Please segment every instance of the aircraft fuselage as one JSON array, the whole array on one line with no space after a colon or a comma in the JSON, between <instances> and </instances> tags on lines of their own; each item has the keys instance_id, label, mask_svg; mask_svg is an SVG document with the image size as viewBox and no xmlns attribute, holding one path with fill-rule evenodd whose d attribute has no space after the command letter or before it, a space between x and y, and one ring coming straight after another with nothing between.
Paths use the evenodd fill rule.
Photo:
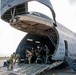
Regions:
<instances>
[{"instance_id":1,"label":"aircraft fuselage","mask_svg":"<svg viewBox=\"0 0 76 75\"><path fill-rule=\"evenodd\" d=\"M50 53L51 57L50 55L51 60L49 61L65 61L65 58L68 62L71 61L69 64L70 66L71 62L73 66L71 66L75 71L75 68L72 60L70 59L76 59L76 37L75 33L74 33L65 27L60 24L61 23L56 22L55 16L56 17L54 10L50 2L50 0L17 0L19 1L15 0L2 0L1 3L2 4L1 7L1 18L5 21L7 22L13 27L24 32L25 32L29 33L23 38L18 47L16 51L18 53L21 55L21 59L25 59L25 53L24 53L26 48L32 49L32 48L36 49L39 45L43 50L44 48L44 46L47 45L50 51ZM51 10L53 18L53 20L47 16L38 12L28 12L28 2L30 2L31 1L38 1L38 2L43 4L47 6Z\"/></svg>"}]
</instances>

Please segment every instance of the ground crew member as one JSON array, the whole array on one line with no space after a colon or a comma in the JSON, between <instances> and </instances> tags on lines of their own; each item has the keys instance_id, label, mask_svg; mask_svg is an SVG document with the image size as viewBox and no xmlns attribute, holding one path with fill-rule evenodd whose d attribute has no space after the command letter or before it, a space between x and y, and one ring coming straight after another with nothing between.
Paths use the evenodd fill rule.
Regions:
<instances>
[{"instance_id":1,"label":"ground crew member","mask_svg":"<svg viewBox=\"0 0 76 75\"><path fill-rule=\"evenodd\" d=\"M13 70L13 60L15 56L15 53L13 53L7 61L7 69L10 70L10 69Z\"/></svg>"},{"instance_id":2,"label":"ground crew member","mask_svg":"<svg viewBox=\"0 0 76 75\"><path fill-rule=\"evenodd\" d=\"M48 63L49 57L49 53L50 51L48 47L46 46L48 45L45 45L46 49L45 48L46 54L46 58L45 63Z\"/></svg>"},{"instance_id":3,"label":"ground crew member","mask_svg":"<svg viewBox=\"0 0 76 75\"><path fill-rule=\"evenodd\" d=\"M20 55L18 54L17 55L16 53L15 58L14 64L17 62L19 66L20 60Z\"/></svg>"},{"instance_id":4,"label":"ground crew member","mask_svg":"<svg viewBox=\"0 0 76 75\"><path fill-rule=\"evenodd\" d=\"M45 49L46 51L46 55L49 55L50 50L49 49L47 46L48 45L45 45L46 49Z\"/></svg>"},{"instance_id":5,"label":"ground crew member","mask_svg":"<svg viewBox=\"0 0 76 75\"><path fill-rule=\"evenodd\" d=\"M36 57L38 57L40 53L36 48L35 53Z\"/></svg>"},{"instance_id":6,"label":"ground crew member","mask_svg":"<svg viewBox=\"0 0 76 75\"><path fill-rule=\"evenodd\" d=\"M32 54L32 52L27 49L26 52L25 52L28 59L28 63L31 64Z\"/></svg>"}]
</instances>

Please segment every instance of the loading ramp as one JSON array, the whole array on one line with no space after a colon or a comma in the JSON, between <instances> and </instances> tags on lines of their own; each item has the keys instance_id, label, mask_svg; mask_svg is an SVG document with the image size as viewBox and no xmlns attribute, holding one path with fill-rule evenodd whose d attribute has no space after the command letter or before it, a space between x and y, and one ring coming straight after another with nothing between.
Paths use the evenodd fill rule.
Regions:
<instances>
[{"instance_id":1,"label":"loading ramp","mask_svg":"<svg viewBox=\"0 0 76 75\"><path fill-rule=\"evenodd\" d=\"M2 75L38 75L48 70L56 67L63 63L63 61L57 61L59 62L55 62L51 64L25 64L15 65L13 71L7 71L7 67L6 70L3 66L3 68L0 68L0 75L2 72Z\"/></svg>"},{"instance_id":2,"label":"loading ramp","mask_svg":"<svg viewBox=\"0 0 76 75\"><path fill-rule=\"evenodd\" d=\"M25 64L21 66L20 67L15 69L16 71L14 71L14 74L21 75L35 75L40 74L46 71L47 70L51 69L58 66L64 62L62 61L58 61L60 62L55 62L52 64ZM17 69L18 70L16 70L16 69Z\"/></svg>"}]
</instances>

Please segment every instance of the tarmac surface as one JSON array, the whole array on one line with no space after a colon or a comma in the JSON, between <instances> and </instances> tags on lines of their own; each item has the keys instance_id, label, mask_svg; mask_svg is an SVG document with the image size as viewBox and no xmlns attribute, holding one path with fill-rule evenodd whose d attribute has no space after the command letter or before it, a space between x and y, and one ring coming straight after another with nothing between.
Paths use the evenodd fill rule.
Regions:
<instances>
[{"instance_id":1,"label":"tarmac surface","mask_svg":"<svg viewBox=\"0 0 76 75\"><path fill-rule=\"evenodd\" d=\"M7 61L5 60L0 60L0 67L3 66L3 62Z\"/></svg>"}]
</instances>

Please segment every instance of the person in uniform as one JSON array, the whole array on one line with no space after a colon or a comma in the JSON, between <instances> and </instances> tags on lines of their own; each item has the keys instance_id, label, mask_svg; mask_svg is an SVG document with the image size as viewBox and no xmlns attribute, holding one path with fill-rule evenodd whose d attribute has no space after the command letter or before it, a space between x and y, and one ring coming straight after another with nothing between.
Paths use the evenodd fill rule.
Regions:
<instances>
[{"instance_id":1,"label":"person in uniform","mask_svg":"<svg viewBox=\"0 0 76 75\"><path fill-rule=\"evenodd\" d=\"M42 57L41 50L37 49L35 51L36 57L36 61L34 62L39 64L42 63Z\"/></svg>"},{"instance_id":2,"label":"person in uniform","mask_svg":"<svg viewBox=\"0 0 76 75\"><path fill-rule=\"evenodd\" d=\"M20 55L18 54L17 55L16 53L15 58L14 64L17 62L19 66L20 60Z\"/></svg>"},{"instance_id":3,"label":"person in uniform","mask_svg":"<svg viewBox=\"0 0 76 75\"><path fill-rule=\"evenodd\" d=\"M49 53L50 51L47 45L45 45L46 49L45 48L46 54L46 58L45 63L48 63L49 57Z\"/></svg>"},{"instance_id":4,"label":"person in uniform","mask_svg":"<svg viewBox=\"0 0 76 75\"><path fill-rule=\"evenodd\" d=\"M38 57L40 53L36 48L35 53L36 57Z\"/></svg>"},{"instance_id":5,"label":"person in uniform","mask_svg":"<svg viewBox=\"0 0 76 75\"><path fill-rule=\"evenodd\" d=\"M50 50L49 49L47 45L45 45L46 49L45 48L46 54L47 55L49 55Z\"/></svg>"},{"instance_id":6,"label":"person in uniform","mask_svg":"<svg viewBox=\"0 0 76 75\"><path fill-rule=\"evenodd\" d=\"M27 49L26 52L25 52L28 59L28 63L31 64L32 54L32 52Z\"/></svg>"},{"instance_id":7,"label":"person in uniform","mask_svg":"<svg viewBox=\"0 0 76 75\"><path fill-rule=\"evenodd\" d=\"M13 60L15 57L15 53L11 54L11 55L7 61L7 69L10 70L10 69L13 70Z\"/></svg>"}]
</instances>

